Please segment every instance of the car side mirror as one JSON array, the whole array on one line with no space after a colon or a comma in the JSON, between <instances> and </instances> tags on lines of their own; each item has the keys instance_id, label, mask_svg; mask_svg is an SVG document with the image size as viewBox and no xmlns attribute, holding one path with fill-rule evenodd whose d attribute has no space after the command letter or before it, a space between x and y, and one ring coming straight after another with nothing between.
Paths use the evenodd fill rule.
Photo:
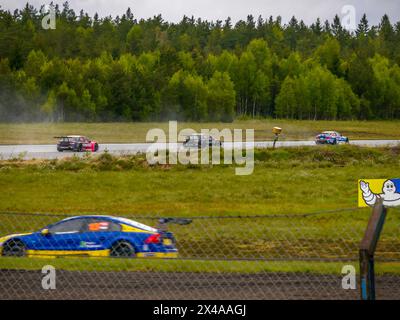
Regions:
<instances>
[{"instance_id":1,"label":"car side mirror","mask_svg":"<svg viewBox=\"0 0 400 320\"><path fill-rule=\"evenodd\" d=\"M43 229L41 232L42 235L45 236L49 235L50 233L49 229L45 228L47 229Z\"/></svg>"}]
</instances>

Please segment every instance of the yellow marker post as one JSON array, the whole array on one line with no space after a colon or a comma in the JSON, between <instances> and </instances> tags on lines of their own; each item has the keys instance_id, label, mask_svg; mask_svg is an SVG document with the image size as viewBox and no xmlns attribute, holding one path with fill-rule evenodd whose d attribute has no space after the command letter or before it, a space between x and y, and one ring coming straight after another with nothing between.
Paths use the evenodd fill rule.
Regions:
<instances>
[{"instance_id":1,"label":"yellow marker post","mask_svg":"<svg viewBox=\"0 0 400 320\"><path fill-rule=\"evenodd\" d=\"M277 140L278 142L279 136L282 132L282 128L278 127L274 127L272 130L272 132L273 132L275 136L273 146L274 150L276 145Z\"/></svg>"}]
</instances>

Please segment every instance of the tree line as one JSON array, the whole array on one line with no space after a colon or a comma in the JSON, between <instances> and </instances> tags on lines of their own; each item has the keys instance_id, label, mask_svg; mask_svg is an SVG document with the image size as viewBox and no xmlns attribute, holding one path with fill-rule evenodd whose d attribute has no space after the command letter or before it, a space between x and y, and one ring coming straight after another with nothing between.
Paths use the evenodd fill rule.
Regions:
<instances>
[{"instance_id":1,"label":"tree line","mask_svg":"<svg viewBox=\"0 0 400 320\"><path fill-rule=\"evenodd\" d=\"M12 12L0 9L0 122L19 121L151 121L171 119L198 121L231 121L236 118L273 117L293 119L387 119L400 118L400 23L392 24L385 14L378 26L371 26L364 14L355 32L350 32L342 27L339 17L335 16L332 22L318 19L309 26L294 17L284 25L280 17L258 18L249 15L246 20L233 24L230 18L223 21L208 21L185 16L178 24L164 21L161 15L146 19L136 19L130 8L122 16L101 18L96 14L92 17L83 11L75 13L66 1L62 7L56 6L56 30L44 30L40 24L45 14L28 4L22 9Z\"/></svg>"}]
</instances>

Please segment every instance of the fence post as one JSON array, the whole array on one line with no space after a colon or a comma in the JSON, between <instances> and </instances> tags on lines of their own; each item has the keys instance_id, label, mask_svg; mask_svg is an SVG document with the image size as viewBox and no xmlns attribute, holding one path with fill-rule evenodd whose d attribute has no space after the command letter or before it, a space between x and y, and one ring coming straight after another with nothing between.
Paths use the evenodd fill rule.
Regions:
<instances>
[{"instance_id":1,"label":"fence post","mask_svg":"<svg viewBox=\"0 0 400 320\"><path fill-rule=\"evenodd\" d=\"M360 277L361 299L364 300L375 300L376 297L375 292L375 283L374 260L374 256L379 239L385 220L387 213L387 209L383 205L383 199L378 199L372 211L364 237L360 245L359 255L360 263Z\"/></svg>"}]
</instances>

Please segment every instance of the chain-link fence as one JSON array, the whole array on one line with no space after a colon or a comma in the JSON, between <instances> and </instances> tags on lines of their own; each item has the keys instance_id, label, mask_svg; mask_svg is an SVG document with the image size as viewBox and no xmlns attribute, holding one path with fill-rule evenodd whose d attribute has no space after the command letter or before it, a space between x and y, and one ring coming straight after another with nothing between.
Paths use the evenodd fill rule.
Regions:
<instances>
[{"instance_id":1,"label":"chain-link fence","mask_svg":"<svg viewBox=\"0 0 400 320\"><path fill-rule=\"evenodd\" d=\"M91 216L59 222L69 217L64 215L0 213L0 239L2 254L0 261L0 299L219 299L359 299L358 256L359 246L370 216L370 209L353 209L304 215L226 217L192 217L176 219L161 219L157 217L127 216L128 220ZM377 299L400 299L400 211L390 210L376 254ZM55 289L46 290L42 282L48 280L42 270L45 265L53 266L55 270ZM355 290L342 285L353 276L342 274L343 266L353 266L357 273ZM4 237L11 234L18 234L12 237Z\"/></svg>"}]
</instances>

